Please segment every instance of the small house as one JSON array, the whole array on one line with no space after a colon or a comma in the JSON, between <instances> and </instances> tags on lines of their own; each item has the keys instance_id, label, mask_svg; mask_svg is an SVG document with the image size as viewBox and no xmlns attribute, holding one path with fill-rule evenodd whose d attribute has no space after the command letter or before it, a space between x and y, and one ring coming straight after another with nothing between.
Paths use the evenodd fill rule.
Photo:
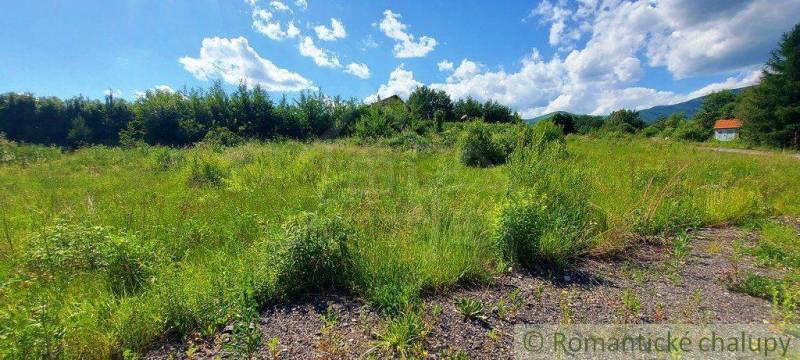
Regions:
<instances>
[{"instance_id":1,"label":"small house","mask_svg":"<svg viewBox=\"0 0 800 360\"><path fill-rule=\"evenodd\" d=\"M720 120L717 120L714 125L714 139L721 141L729 141L737 139L739 137L739 133L742 126L742 121L737 119L724 119Z\"/></svg>"}]
</instances>

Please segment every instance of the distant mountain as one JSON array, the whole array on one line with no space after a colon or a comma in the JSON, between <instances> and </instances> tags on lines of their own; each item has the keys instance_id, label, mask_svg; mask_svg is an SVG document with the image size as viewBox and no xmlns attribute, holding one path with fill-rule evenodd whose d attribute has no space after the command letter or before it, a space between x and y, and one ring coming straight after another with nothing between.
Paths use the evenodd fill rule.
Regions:
<instances>
[{"instance_id":1,"label":"distant mountain","mask_svg":"<svg viewBox=\"0 0 800 360\"><path fill-rule=\"evenodd\" d=\"M548 119L559 113L567 115L576 116L579 114L574 114L569 112L563 111L557 111L555 112L554 112L542 115L529 119L525 119L523 120L525 123L532 124L536 123L542 120Z\"/></svg>"},{"instance_id":2,"label":"distant mountain","mask_svg":"<svg viewBox=\"0 0 800 360\"><path fill-rule=\"evenodd\" d=\"M683 112L688 118L695 114L700 108L704 100L708 95L696 98L678 104L657 106L647 109L639 111L640 117L648 124L656 121L662 115L667 117L671 114L676 113ZM559 113L575 116L575 114L564 111L557 111L529 119L525 119L524 122L532 124L542 120L550 118L556 114ZM737 94L748 88L744 87L745 88L731 89L734 94Z\"/></svg>"},{"instance_id":3,"label":"distant mountain","mask_svg":"<svg viewBox=\"0 0 800 360\"><path fill-rule=\"evenodd\" d=\"M678 104L657 106L647 109L639 111L640 117L647 123L655 122L659 116L663 116L668 117L670 114L684 112L687 118L688 118L694 115L700 108L703 102L708 95L696 98ZM737 94L748 88L731 89L730 91Z\"/></svg>"}]
</instances>

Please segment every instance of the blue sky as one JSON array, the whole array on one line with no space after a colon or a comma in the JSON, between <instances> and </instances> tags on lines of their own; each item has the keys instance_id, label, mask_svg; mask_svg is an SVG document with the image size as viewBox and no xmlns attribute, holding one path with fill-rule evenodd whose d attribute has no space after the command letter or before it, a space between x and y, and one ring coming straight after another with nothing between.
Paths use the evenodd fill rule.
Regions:
<instances>
[{"instance_id":1,"label":"blue sky","mask_svg":"<svg viewBox=\"0 0 800 360\"><path fill-rule=\"evenodd\" d=\"M448 92L454 97L494 98L529 117L557 110L602 114L623 107L643 109L654 105L675 103L719 89L746 86L757 82L760 68L779 39L800 17L800 0L588 0L480 1L208 0L28 1L8 0L0 13L0 31L5 46L0 47L0 91L28 91L41 95L102 97L107 88L132 101L142 91L153 88L172 89L197 86L207 87L212 79L221 79L230 87L242 80L291 96L303 89L321 89L327 94L369 100L394 94L405 95L422 83Z\"/></svg>"}]
</instances>

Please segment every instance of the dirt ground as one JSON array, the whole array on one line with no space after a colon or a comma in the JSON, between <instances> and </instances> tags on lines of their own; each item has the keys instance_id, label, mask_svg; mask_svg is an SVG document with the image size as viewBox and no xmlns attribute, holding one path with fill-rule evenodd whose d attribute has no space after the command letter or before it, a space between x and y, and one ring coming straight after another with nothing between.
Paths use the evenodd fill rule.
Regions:
<instances>
[{"instance_id":1,"label":"dirt ground","mask_svg":"<svg viewBox=\"0 0 800 360\"><path fill-rule=\"evenodd\" d=\"M772 320L771 304L766 300L728 291L721 279L738 269L771 276L770 270L757 268L749 258L734 255L734 242L752 243L751 235L735 228L708 228L691 232L692 241L687 255L681 258L675 256L670 246L644 245L617 259L587 259L574 269L558 273L506 273L491 284L457 289L446 294L426 297L424 303L429 332L423 343L423 356L430 358L447 358L463 352L471 359L498 359L513 358L513 330L515 324L556 323L656 323L671 322L694 323L768 323ZM270 359L276 352L282 359L383 358L392 356L375 348L376 336L381 330L380 316L357 298L327 294L308 301L271 307L262 312L260 322L263 339L258 357ZM172 358L179 359L229 357L224 345L231 336L224 332L215 339L167 343L154 350L146 357L152 359ZM484 305L486 320L469 320L456 309L455 301L466 298L478 300ZM336 324L325 329L322 318L329 308L339 317ZM277 346L269 347L270 339L277 339Z\"/></svg>"}]
</instances>

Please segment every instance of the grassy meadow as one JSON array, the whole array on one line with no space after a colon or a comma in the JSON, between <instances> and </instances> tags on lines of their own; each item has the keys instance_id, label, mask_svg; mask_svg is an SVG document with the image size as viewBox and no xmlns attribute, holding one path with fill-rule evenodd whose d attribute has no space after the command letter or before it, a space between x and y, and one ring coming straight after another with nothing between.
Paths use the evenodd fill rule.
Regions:
<instances>
[{"instance_id":1,"label":"grassy meadow","mask_svg":"<svg viewBox=\"0 0 800 360\"><path fill-rule=\"evenodd\" d=\"M426 294L442 292L460 284L488 281L510 267L565 266L583 256L619 255L641 238L672 234L691 227L741 224L775 215L800 216L800 168L798 160L785 155L754 156L707 151L688 144L625 138L569 137L560 153L515 151L507 164L484 168L463 166L456 141L437 134L433 140L410 144L408 138L360 145L357 141L248 143L234 147L200 146L185 149L89 147L70 152L30 145L0 143L0 358L105 358L113 356L133 357L170 335L210 336L228 323L252 317L253 309L322 291L343 291L362 298L388 316L402 313ZM534 246L524 241L532 237L539 239Z\"/></svg>"}]
</instances>

